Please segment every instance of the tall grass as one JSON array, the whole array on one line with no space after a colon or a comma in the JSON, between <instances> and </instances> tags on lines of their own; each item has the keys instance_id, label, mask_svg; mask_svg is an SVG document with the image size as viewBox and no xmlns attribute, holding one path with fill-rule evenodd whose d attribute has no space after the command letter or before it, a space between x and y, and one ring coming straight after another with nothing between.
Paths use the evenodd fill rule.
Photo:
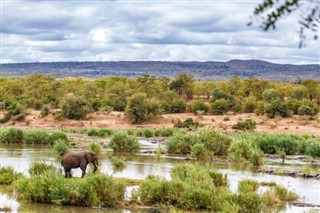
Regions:
<instances>
[{"instance_id":1,"label":"tall grass","mask_svg":"<svg viewBox=\"0 0 320 213\"><path fill-rule=\"evenodd\" d=\"M5 167L0 166L0 184L11 184L16 180L21 177L22 177L22 174L20 173L15 172L13 168L9 166Z\"/></svg>"},{"instance_id":2,"label":"tall grass","mask_svg":"<svg viewBox=\"0 0 320 213\"><path fill-rule=\"evenodd\" d=\"M96 153L98 155L100 155L102 153L102 149L100 143L96 142L91 142L89 145L89 150Z\"/></svg>"},{"instance_id":3,"label":"tall grass","mask_svg":"<svg viewBox=\"0 0 320 213\"><path fill-rule=\"evenodd\" d=\"M60 205L71 205L90 206L113 207L120 205L123 201L125 190L125 186L122 181L113 179L109 176L100 174L92 176L88 176L82 179L78 178L66 179L62 175L52 171L45 171L45 172L34 177L20 179L15 183L15 187L19 194L19 197L36 202L53 203Z\"/></svg>"},{"instance_id":4,"label":"tall grass","mask_svg":"<svg viewBox=\"0 0 320 213\"><path fill-rule=\"evenodd\" d=\"M54 149L55 153L59 154L57 155L62 155L67 152L68 152L69 149L67 144L65 140L57 140L56 142L55 140Z\"/></svg>"},{"instance_id":5,"label":"tall grass","mask_svg":"<svg viewBox=\"0 0 320 213\"><path fill-rule=\"evenodd\" d=\"M118 132L116 133L115 133L110 142L109 145L113 150L115 152L134 152L139 150L140 148L140 143L139 145L138 140L135 136L129 135L125 132Z\"/></svg>"}]
</instances>

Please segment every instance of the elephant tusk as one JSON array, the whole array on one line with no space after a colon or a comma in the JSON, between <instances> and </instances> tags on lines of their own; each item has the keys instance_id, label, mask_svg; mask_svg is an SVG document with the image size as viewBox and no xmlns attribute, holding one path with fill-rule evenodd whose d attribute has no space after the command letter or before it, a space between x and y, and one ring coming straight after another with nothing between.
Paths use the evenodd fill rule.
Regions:
<instances>
[{"instance_id":1,"label":"elephant tusk","mask_svg":"<svg viewBox=\"0 0 320 213\"><path fill-rule=\"evenodd\" d=\"M99 167L99 166L95 164L93 165L96 166L98 169Z\"/></svg>"}]
</instances>

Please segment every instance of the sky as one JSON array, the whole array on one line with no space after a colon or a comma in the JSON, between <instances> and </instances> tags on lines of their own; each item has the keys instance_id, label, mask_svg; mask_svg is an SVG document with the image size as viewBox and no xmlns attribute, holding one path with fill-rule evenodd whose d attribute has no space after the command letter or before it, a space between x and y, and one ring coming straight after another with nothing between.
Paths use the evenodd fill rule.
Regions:
<instances>
[{"instance_id":1,"label":"sky","mask_svg":"<svg viewBox=\"0 0 320 213\"><path fill-rule=\"evenodd\" d=\"M257 22L252 26L247 26L254 9L263 0L203 1L205 0L193 1L189 0L165 1L132 0L122 1L90 1L80 0L76 1L58 0L35 1L27 0L1 0L1 63L68 61L228 61L234 59L247 59L266 60L274 63L311 64L320 64L319 40L307 39L303 48L299 49L299 12L284 18L277 25L276 29L264 33Z\"/></svg>"}]
</instances>

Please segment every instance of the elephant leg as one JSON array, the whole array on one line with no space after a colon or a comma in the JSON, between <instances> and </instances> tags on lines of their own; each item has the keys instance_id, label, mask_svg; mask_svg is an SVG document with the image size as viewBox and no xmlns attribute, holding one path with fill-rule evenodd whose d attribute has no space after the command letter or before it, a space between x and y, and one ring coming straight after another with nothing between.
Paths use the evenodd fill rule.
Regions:
<instances>
[{"instance_id":1,"label":"elephant leg","mask_svg":"<svg viewBox=\"0 0 320 213\"><path fill-rule=\"evenodd\" d=\"M82 175L81 178L83 178L86 174L86 166L82 166L80 167L82 171Z\"/></svg>"},{"instance_id":2,"label":"elephant leg","mask_svg":"<svg viewBox=\"0 0 320 213\"><path fill-rule=\"evenodd\" d=\"M71 173L71 169L66 169L65 167L65 178L71 178L72 177Z\"/></svg>"}]
</instances>

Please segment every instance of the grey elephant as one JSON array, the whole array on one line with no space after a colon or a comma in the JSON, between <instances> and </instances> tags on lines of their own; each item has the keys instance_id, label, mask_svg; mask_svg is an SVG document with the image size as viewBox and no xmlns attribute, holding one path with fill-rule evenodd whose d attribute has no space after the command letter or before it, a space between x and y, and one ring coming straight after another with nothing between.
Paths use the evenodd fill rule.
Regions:
<instances>
[{"instance_id":1,"label":"grey elephant","mask_svg":"<svg viewBox=\"0 0 320 213\"><path fill-rule=\"evenodd\" d=\"M82 151L78 152L68 152L64 154L63 154L62 158L61 163L64 168L65 173L65 177L68 178L72 177L71 173L71 169L75 168L79 168L79 166L82 171L82 178L85 176L86 172L86 168L89 163L92 163L94 166L94 174L97 170L98 166L98 159L96 153L88 151Z\"/></svg>"}]
</instances>

